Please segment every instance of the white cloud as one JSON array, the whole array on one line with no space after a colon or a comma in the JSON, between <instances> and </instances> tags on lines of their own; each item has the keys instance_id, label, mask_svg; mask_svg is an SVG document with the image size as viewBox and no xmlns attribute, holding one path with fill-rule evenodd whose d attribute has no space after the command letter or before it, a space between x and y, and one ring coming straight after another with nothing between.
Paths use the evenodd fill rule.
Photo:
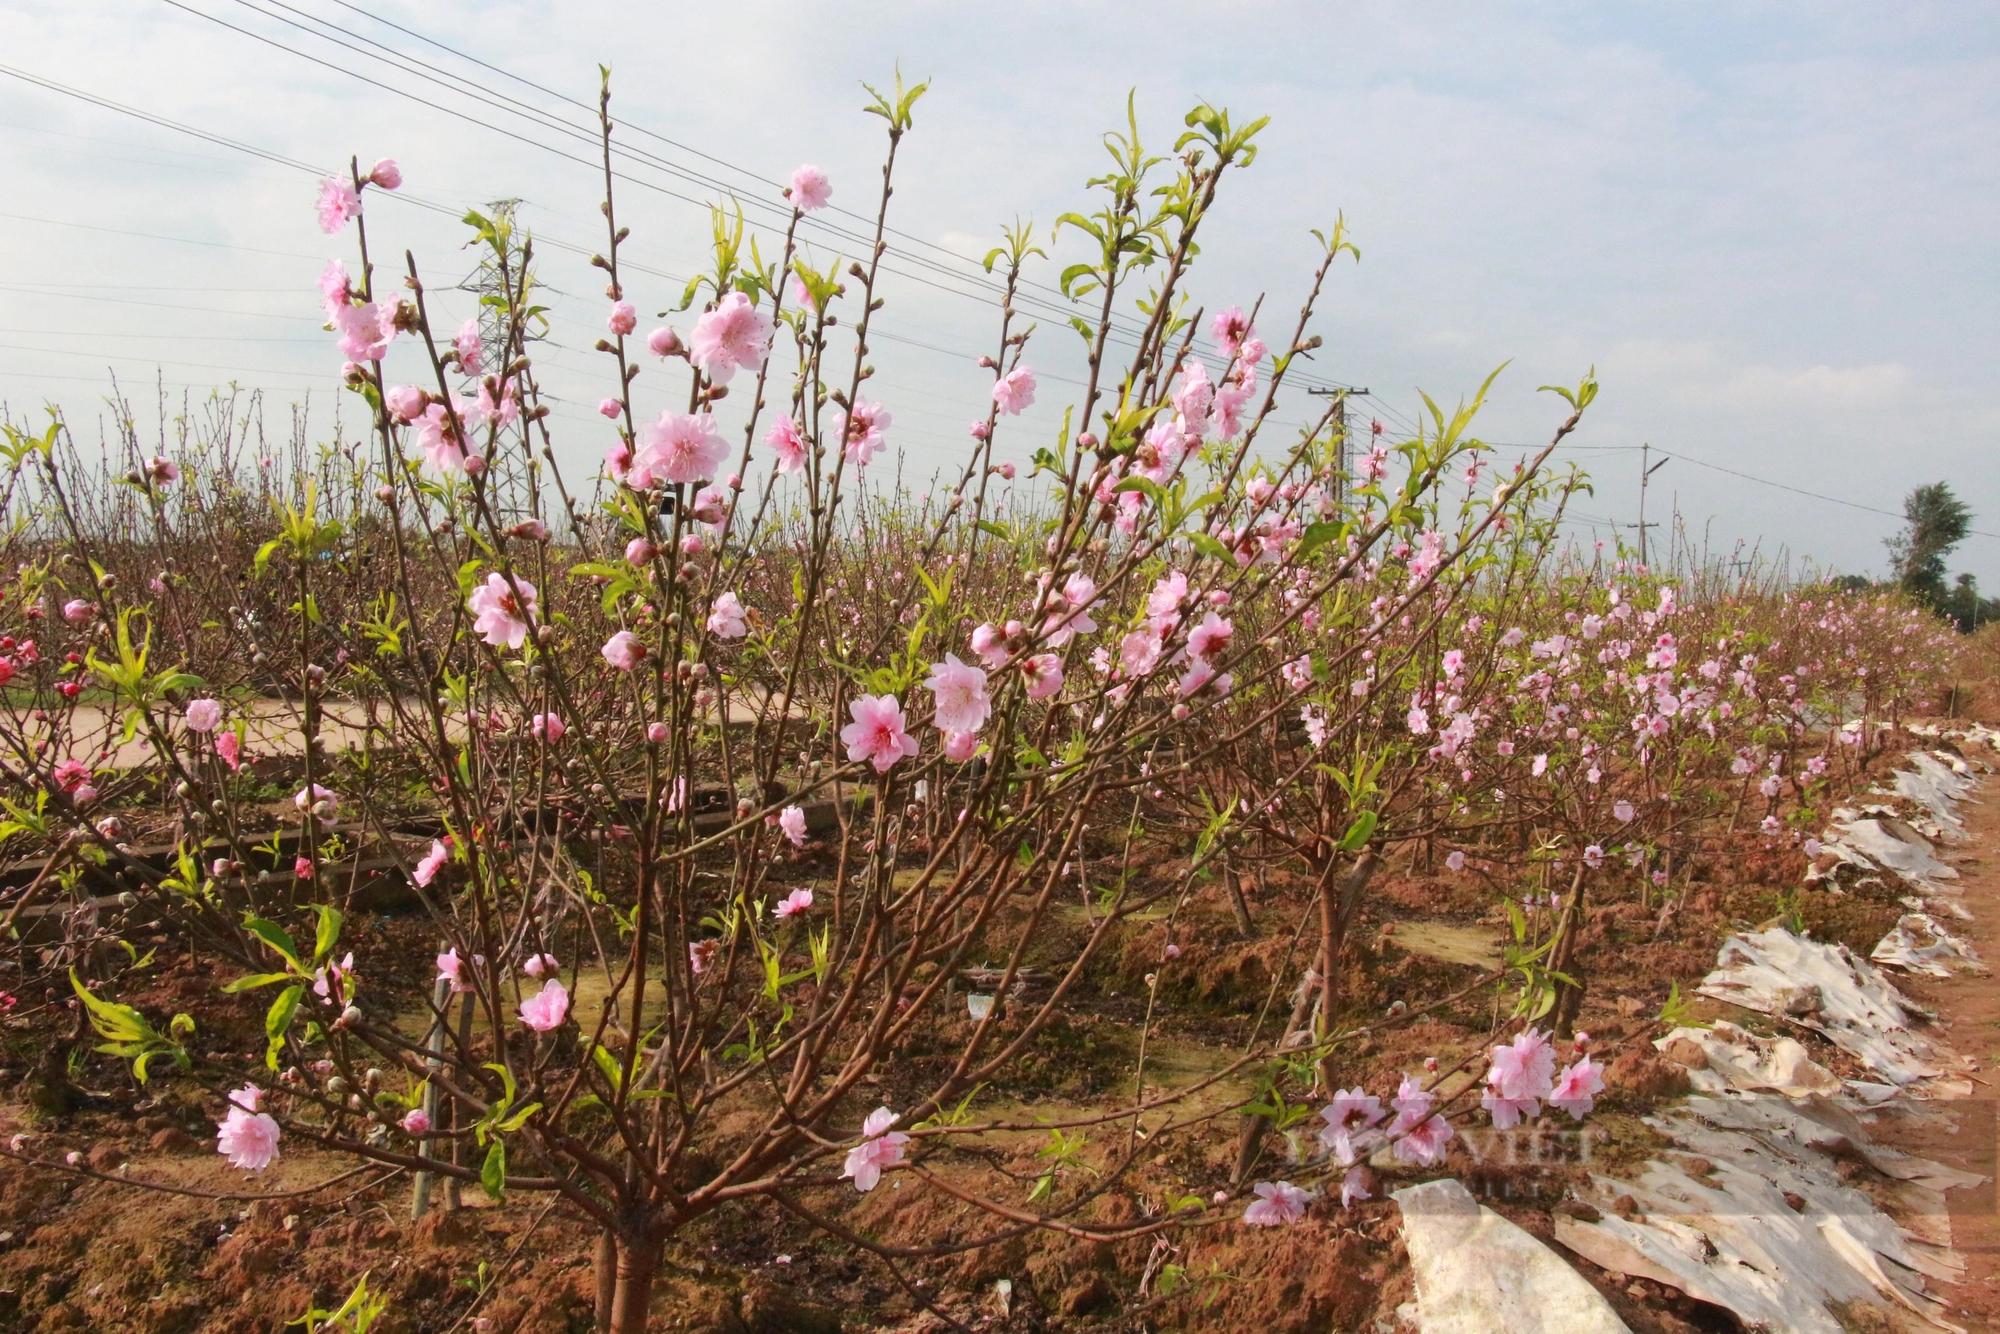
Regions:
<instances>
[{"instance_id":1,"label":"white cloud","mask_svg":"<svg viewBox=\"0 0 2000 1334\"><path fill-rule=\"evenodd\" d=\"M1907 364L1888 362L1836 367L1826 364L1786 367L1752 363L1720 341L1626 340L1614 346L1602 369L1605 379L1660 394L1684 406L1703 405L1741 411L1781 413L1817 412L1838 413L1911 391L1916 376Z\"/></svg>"},{"instance_id":2,"label":"white cloud","mask_svg":"<svg viewBox=\"0 0 2000 1334\"><path fill-rule=\"evenodd\" d=\"M857 84L903 70L936 80L899 155L891 225L936 244L887 283L874 359L919 472L951 456L984 390L970 363L997 333L993 309L966 295L1002 221L1029 216L1054 258L1031 277L1047 284L1080 243L1047 241L1060 211L1093 206L1081 183L1104 168L1099 132L1119 125L1132 86L1149 148L1166 150L1197 99L1272 118L1255 169L1228 178L1191 296L1211 309L1265 297L1266 328L1290 321L1315 256L1307 232L1344 211L1366 259L1329 279L1316 370L1376 389L1375 412L1408 417L1419 385L1449 403L1511 357L1480 430L1496 440L1545 439L1552 409L1533 389L1597 366L1605 391L1578 441L1603 446L1665 441L1753 471L1869 478L1864 499L1948 475L1981 513L2000 521L1992 366L2000 331L1990 220L2000 201L2000 10L1848 0L1576 6L1572 1L1313 4L1267 0L1229 10L1162 0L1135 26L1128 9L1024 0L1006 18L913 0L820 6L762 0L721 7L387 0L384 15L588 103L599 59L610 59L623 140L754 199L765 188L745 174L637 133L642 126L771 179L811 160L831 173L837 205L872 217L884 138ZM241 365L284 394L330 382L338 362L316 338L312 277L336 246L311 226L311 180L278 166L0 77L0 156L13 212L81 226L0 220L0 246L33 262L0 288L0 328L11 328L0 391L17 408L54 396L91 412L104 367L204 384ZM11 64L317 165L393 152L417 195L455 208L511 194L546 241L602 248L592 148L455 95L447 78L406 79L224 0L189 3L333 62L318 66L173 7L0 3L0 42ZM701 259L714 184L635 165L619 202L643 309L673 305ZM583 405L595 400L602 281L572 252L545 252L560 340L547 371L574 404L557 447L588 461L604 443ZM1876 533L1735 482L1708 490L1691 472L1677 482L1696 511L1857 566L1877 559ZM370 213L385 256L411 247L428 273L457 277L469 264L452 217L400 206ZM1043 310L1032 353L1048 386L1024 434L1055 429L1074 340ZM298 0L303 9L394 45L409 40L327 0ZM481 71L478 79L568 117L587 113ZM342 68L403 85L470 121L368 86ZM1606 467L1601 507L1628 507L1621 468ZM234 250L125 236L131 231L234 244ZM858 253L852 239L825 239L817 260ZM2000 542L1981 575L2000 586ZM587 161L529 147L505 128Z\"/></svg>"}]
</instances>

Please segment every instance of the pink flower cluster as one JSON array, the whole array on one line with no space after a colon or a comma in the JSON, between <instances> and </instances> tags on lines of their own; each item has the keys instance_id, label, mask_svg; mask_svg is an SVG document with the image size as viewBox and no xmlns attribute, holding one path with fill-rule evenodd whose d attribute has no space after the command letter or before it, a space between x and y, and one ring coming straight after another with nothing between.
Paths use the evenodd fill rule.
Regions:
<instances>
[{"instance_id":1,"label":"pink flower cluster","mask_svg":"<svg viewBox=\"0 0 2000 1334\"><path fill-rule=\"evenodd\" d=\"M863 1142L847 1153L841 1177L852 1179L858 1191L866 1194L877 1185L884 1170L902 1161L906 1145L912 1137L891 1130L899 1115L886 1107L880 1107L865 1119L862 1129Z\"/></svg>"}]
</instances>

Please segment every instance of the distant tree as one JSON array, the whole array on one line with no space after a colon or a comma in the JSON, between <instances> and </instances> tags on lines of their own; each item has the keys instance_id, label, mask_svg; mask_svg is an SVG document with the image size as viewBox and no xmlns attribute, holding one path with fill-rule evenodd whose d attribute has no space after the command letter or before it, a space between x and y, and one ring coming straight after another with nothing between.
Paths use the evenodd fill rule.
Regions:
<instances>
[{"instance_id":1,"label":"distant tree","mask_svg":"<svg viewBox=\"0 0 2000 1334\"><path fill-rule=\"evenodd\" d=\"M2000 599L1982 597L1979 592L1975 576L1967 572L1959 574L1945 611L1963 633L1972 633L1982 626L2000 620Z\"/></svg>"},{"instance_id":2,"label":"distant tree","mask_svg":"<svg viewBox=\"0 0 2000 1334\"><path fill-rule=\"evenodd\" d=\"M1905 499L1906 529L1887 541L1897 586L1941 614L1950 615L1952 597L1947 585L1946 559L1968 534L1972 513L1945 481L1915 488Z\"/></svg>"}]
</instances>

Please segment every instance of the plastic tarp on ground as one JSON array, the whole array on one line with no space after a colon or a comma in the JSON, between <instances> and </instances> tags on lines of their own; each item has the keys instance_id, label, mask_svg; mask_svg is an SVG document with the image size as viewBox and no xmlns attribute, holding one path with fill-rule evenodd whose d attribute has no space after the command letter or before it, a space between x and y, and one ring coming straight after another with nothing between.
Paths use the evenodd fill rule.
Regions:
<instances>
[{"instance_id":1,"label":"plastic tarp on ground","mask_svg":"<svg viewBox=\"0 0 2000 1334\"><path fill-rule=\"evenodd\" d=\"M1393 1196L1402 1210L1404 1239L1416 1285L1418 1322L1423 1334L1630 1334L1629 1328L1602 1296L1563 1259L1528 1233L1481 1204L1457 1180L1443 1179L1396 1191Z\"/></svg>"},{"instance_id":2,"label":"plastic tarp on ground","mask_svg":"<svg viewBox=\"0 0 2000 1334\"><path fill-rule=\"evenodd\" d=\"M1792 1036L1762 1037L1730 1024L1678 1029L1655 1044L1688 1069L1697 1094L1649 1123L1672 1143L1633 1179L1594 1177L1585 1211L1555 1216L1556 1241L1611 1272L1658 1281L1731 1312L1747 1327L1777 1334L1841 1334L1849 1327L1834 1312L1844 1302L1890 1306L1939 1329L1960 1330L1925 1283L1961 1281L1965 1265L1952 1249L1945 1193L1982 1179L1871 1142L1864 1121L1890 1113L1867 1110L1900 1092L1936 1098L1969 1095L1957 1056L1912 1026L1927 1017L1870 963L1845 948L1775 929L1731 937L1699 992L1817 1033L1867 1067L1880 1081L1839 1081ZM1933 908L1969 917L1954 886L1958 873L1937 858L1930 839L1964 836L1957 808L1975 782L1964 759L1941 752L1914 752L1883 794L1914 805L1906 819L1891 805L1837 813L1825 849L1866 873L1891 875L1922 897L1904 900L1913 909L1872 951L1874 961L1937 977L1980 967L1975 952L1936 923ZM1864 1194L1838 1170L1843 1159L1866 1163L1887 1179ZM2000 743L2000 734L1927 732L1968 745ZM1915 1103L1917 1115L1948 1116L1949 1102Z\"/></svg>"}]
</instances>

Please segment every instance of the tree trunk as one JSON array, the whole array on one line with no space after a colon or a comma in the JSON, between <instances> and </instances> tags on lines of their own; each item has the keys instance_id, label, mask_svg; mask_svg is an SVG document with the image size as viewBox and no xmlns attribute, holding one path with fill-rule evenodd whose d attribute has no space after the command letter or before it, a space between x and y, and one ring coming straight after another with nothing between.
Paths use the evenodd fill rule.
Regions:
<instances>
[{"instance_id":1,"label":"tree trunk","mask_svg":"<svg viewBox=\"0 0 2000 1334\"><path fill-rule=\"evenodd\" d=\"M1325 1035L1339 991L1333 979L1345 933L1358 908L1360 896L1381 862L1373 852L1364 851L1337 890L1332 880L1333 863L1323 875L1321 893L1321 944L1319 953L1295 995L1293 1007L1279 1044L1283 1050L1293 1047L1296 1037L1305 1036L1307 1045ZM1240 1188L1254 1166L1270 1123L1267 1116L1248 1112L1241 1117L1233 1185ZM1329 1052L1316 1063L1323 1092L1332 1090ZM1312 973L1319 973L1316 987Z\"/></svg>"},{"instance_id":2,"label":"tree trunk","mask_svg":"<svg viewBox=\"0 0 2000 1334\"><path fill-rule=\"evenodd\" d=\"M610 1334L646 1334L651 1293L659 1256L658 1242L648 1231L622 1237L618 1238L615 1283L611 1306Z\"/></svg>"},{"instance_id":3,"label":"tree trunk","mask_svg":"<svg viewBox=\"0 0 2000 1334\"><path fill-rule=\"evenodd\" d=\"M1322 963L1320 1023L1329 1033L1339 995L1338 968L1346 934L1357 912L1361 895L1379 865L1379 858L1371 851L1362 851L1342 885L1336 902L1331 884L1322 897ZM1322 1055L1317 1064L1323 1090L1332 1092L1331 1056L1330 1052Z\"/></svg>"},{"instance_id":4,"label":"tree trunk","mask_svg":"<svg viewBox=\"0 0 2000 1334\"><path fill-rule=\"evenodd\" d=\"M1223 870L1223 877L1240 936L1245 940L1256 939L1257 933L1241 884L1241 874L1232 866L1225 863Z\"/></svg>"},{"instance_id":5,"label":"tree trunk","mask_svg":"<svg viewBox=\"0 0 2000 1334\"><path fill-rule=\"evenodd\" d=\"M1583 928L1585 903L1584 889L1585 869L1580 865L1571 884L1569 900L1565 905L1563 933L1551 953L1549 968L1572 978L1572 982L1557 982L1554 1012L1554 1037L1566 1042L1572 1037L1574 1024L1580 1011L1585 987L1577 964L1576 939Z\"/></svg>"},{"instance_id":6,"label":"tree trunk","mask_svg":"<svg viewBox=\"0 0 2000 1334\"><path fill-rule=\"evenodd\" d=\"M617 1243L615 1233L607 1227L599 1231L595 1249L593 1269L596 1290L594 1317L595 1334L608 1334L612 1328L613 1312L617 1282Z\"/></svg>"}]
</instances>

